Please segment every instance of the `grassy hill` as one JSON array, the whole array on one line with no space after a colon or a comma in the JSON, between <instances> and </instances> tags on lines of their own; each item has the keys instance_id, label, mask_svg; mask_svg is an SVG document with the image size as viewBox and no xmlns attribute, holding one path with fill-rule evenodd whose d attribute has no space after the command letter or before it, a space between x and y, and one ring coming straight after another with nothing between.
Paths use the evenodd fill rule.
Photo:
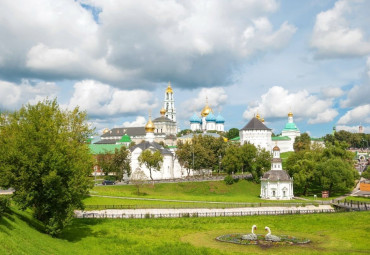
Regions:
<instances>
[{"instance_id":1,"label":"grassy hill","mask_svg":"<svg viewBox=\"0 0 370 255\"><path fill-rule=\"evenodd\" d=\"M234 217L200 218L158 219L131 219L125 220L103 219L75 219L65 230L59 238L53 238L42 233L42 228L39 223L31 218L30 212L23 212L13 209L13 213L0 219L0 254L4 255L13 254L99 254L219 254L313 254L368 254L370 250L368 243L368 233L370 229L370 212L305 215L266 216ZM258 225L257 234L264 234L263 227L268 225L274 234L285 234L312 239L312 244L301 246L261 248L256 246L246 246L221 243L215 240L217 236L229 233L248 233L253 224Z\"/></svg>"}]
</instances>

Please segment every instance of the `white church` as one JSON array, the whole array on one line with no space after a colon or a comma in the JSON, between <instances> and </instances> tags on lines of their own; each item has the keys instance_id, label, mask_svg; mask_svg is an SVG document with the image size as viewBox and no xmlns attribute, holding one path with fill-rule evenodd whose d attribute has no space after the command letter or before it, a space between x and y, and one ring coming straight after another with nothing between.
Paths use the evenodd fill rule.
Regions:
<instances>
[{"instance_id":1,"label":"white church","mask_svg":"<svg viewBox=\"0 0 370 255\"><path fill-rule=\"evenodd\" d=\"M293 180L286 171L282 169L282 161L280 157L280 150L278 146L273 147L273 157L271 163L271 170L265 173L261 179L261 191L260 196L262 199L281 200L290 200L294 198L293 189Z\"/></svg>"},{"instance_id":2,"label":"white church","mask_svg":"<svg viewBox=\"0 0 370 255\"><path fill-rule=\"evenodd\" d=\"M208 98L206 101L206 105L202 110L199 117L195 112L193 115L190 119L190 129L193 131L201 131L205 132L210 131L217 131L224 132L224 128L225 120L219 113L216 117L211 107L209 107L208 102Z\"/></svg>"}]
</instances>

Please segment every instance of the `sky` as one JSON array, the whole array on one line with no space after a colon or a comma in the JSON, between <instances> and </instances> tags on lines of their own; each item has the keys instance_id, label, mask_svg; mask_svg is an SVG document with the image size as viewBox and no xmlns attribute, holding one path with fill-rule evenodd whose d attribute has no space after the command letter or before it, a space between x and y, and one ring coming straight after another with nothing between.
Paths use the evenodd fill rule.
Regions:
<instances>
[{"instance_id":1,"label":"sky","mask_svg":"<svg viewBox=\"0 0 370 255\"><path fill-rule=\"evenodd\" d=\"M258 112L265 120L265 124L277 134L284 128L289 110L293 112L295 123L302 132L307 132L314 137L320 137L332 132L333 125L339 130L358 132L358 126L363 125L365 133L370 133L370 27L370 0L315 0L307 1L285 0L112 0L18 0L1 0L0 8L0 111L14 111L28 103L33 104L41 100L56 98L63 109L72 109L77 106L88 113L88 120L99 135L104 128L145 125L150 110L154 118L158 116L163 103L165 90L170 80L173 88L178 122L181 129L190 128L189 119L194 113L199 114L207 100L215 113L225 117L225 129L242 128Z\"/></svg>"}]
</instances>

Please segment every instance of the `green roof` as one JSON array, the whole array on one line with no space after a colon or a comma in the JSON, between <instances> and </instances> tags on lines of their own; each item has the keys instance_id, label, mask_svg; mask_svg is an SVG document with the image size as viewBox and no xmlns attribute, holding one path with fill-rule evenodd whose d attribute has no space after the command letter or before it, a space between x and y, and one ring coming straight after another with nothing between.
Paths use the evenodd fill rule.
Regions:
<instances>
[{"instance_id":1,"label":"green roof","mask_svg":"<svg viewBox=\"0 0 370 255\"><path fill-rule=\"evenodd\" d=\"M91 153L95 155L99 154L110 153L114 153L116 148L119 149L124 145L121 144L89 144L89 146Z\"/></svg>"},{"instance_id":2,"label":"green roof","mask_svg":"<svg viewBox=\"0 0 370 255\"><path fill-rule=\"evenodd\" d=\"M290 122L286 123L285 128L284 127L283 131L299 131L299 130L294 122L290 123L288 123Z\"/></svg>"},{"instance_id":3,"label":"green roof","mask_svg":"<svg viewBox=\"0 0 370 255\"><path fill-rule=\"evenodd\" d=\"M131 143L131 139L130 136L129 136L126 134L123 136L122 137L119 141L121 143Z\"/></svg>"},{"instance_id":4,"label":"green roof","mask_svg":"<svg viewBox=\"0 0 370 255\"><path fill-rule=\"evenodd\" d=\"M173 148L177 148L177 146L168 146L168 148L171 148L169 149Z\"/></svg>"},{"instance_id":5,"label":"green roof","mask_svg":"<svg viewBox=\"0 0 370 255\"><path fill-rule=\"evenodd\" d=\"M240 137L238 136L229 140L232 141L239 141L240 139Z\"/></svg>"},{"instance_id":6,"label":"green roof","mask_svg":"<svg viewBox=\"0 0 370 255\"><path fill-rule=\"evenodd\" d=\"M291 138L287 136L274 136L276 137L271 137L272 141L289 140L291 140Z\"/></svg>"},{"instance_id":7,"label":"green roof","mask_svg":"<svg viewBox=\"0 0 370 255\"><path fill-rule=\"evenodd\" d=\"M311 138L313 137L309 138L312 140L310 141L324 141L324 139L320 138Z\"/></svg>"}]
</instances>

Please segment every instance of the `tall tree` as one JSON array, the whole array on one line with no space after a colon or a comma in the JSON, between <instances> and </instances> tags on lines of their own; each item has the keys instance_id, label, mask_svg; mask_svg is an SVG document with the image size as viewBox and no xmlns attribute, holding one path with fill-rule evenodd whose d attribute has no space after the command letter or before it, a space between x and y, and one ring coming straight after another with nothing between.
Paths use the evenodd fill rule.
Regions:
<instances>
[{"instance_id":1,"label":"tall tree","mask_svg":"<svg viewBox=\"0 0 370 255\"><path fill-rule=\"evenodd\" d=\"M229 140L239 136L239 129L237 128L231 128L227 133L226 135Z\"/></svg>"},{"instance_id":2,"label":"tall tree","mask_svg":"<svg viewBox=\"0 0 370 255\"><path fill-rule=\"evenodd\" d=\"M73 211L78 208L83 209L82 200L92 186L92 182L87 178L92 170L92 157L85 141L93 131L88 128L86 112L82 112L77 108L71 111L61 110L56 101L45 100L34 105L27 104L18 111L7 115L6 120L2 117L0 125L0 187L14 187L13 200L23 209L30 208L34 210L34 216L45 224L47 234L56 235L63 229L73 216Z\"/></svg>"},{"instance_id":3,"label":"tall tree","mask_svg":"<svg viewBox=\"0 0 370 255\"><path fill-rule=\"evenodd\" d=\"M180 165L185 168L187 172L187 176L190 176L190 172L193 167L193 153L192 149L191 144L187 141L184 143L180 141L177 145L176 155L178 159Z\"/></svg>"},{"instance_id":4,"label":"tall tree","mask_svg":"<svg viewBox=\"0 0 370 255\"><path fill-rule=\"evenodd\" d=\"M142 165L144 164L148 169L150 174L151 181L152 180L153 182L152 171L160 171L161 165L161 164L163 161L163 157L160 152L161 151L155 150L157 151L153 152L149 149L147 149L142 152L138 159L141 166Z\"/></svg>"},{"instance_id":5,"label":"tall tree","mask_svg":"<svg viewBox=\"0 0 370 255\"><path fill-rule=\"evenodd\" d=\"M296 152L304 150L308 150L310 149L311 141L310 136L306 133L304 133L299 136L296 137L293 146L295 152Z\"/></svg>"}]
</instances>

